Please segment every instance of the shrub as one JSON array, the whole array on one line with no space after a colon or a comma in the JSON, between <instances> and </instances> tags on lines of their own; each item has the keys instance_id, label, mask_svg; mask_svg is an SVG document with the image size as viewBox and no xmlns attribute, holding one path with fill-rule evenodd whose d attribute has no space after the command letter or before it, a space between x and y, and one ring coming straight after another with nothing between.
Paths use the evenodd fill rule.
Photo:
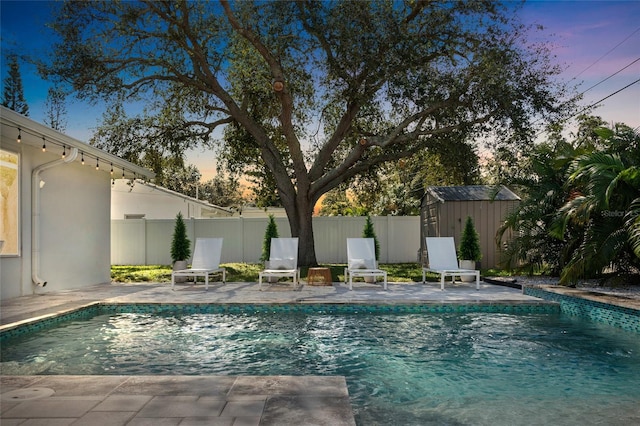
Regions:
<instances>
[{"instance_id":1,"label":"shrub","mask_svg":"<svg viewBox=\"0 0 640 426\"><path fill-rule=\"evenodd\" d=\"M190 241L187 237L186 228L181 212L179 212L176 217L171 249L172 262L188 260L191 255L190 245Z\"/></svg>"},{"instance_id":2,"label":"shrub","mask_svg":"<svg viewBox=\"0 0 640 426\"><path fill-rule=\"evenodd\" d=\"M271 238L279 238L277 226L274 216L271 213L269 216L269 222L268 222L264 237L263 244L261 259L262 262L269 260L270 256L270 250Z\"/></svg>"},{"instance_id":3,"label":"shrub","mask_svg":"<svg viewBox=\"0 0 640 426\"><path fill-rule=\"evenodd\" d=\"M480 261L482 257L478 233L476 232L472 218L468 216L461 236L461 240L459 248L459 258L462 260Z\"/></svg>"},{"instance_id":4,"label":"shrub","mask_svg":"<svg viewBox=\"0 0 640 426\"><path fill-rule=\"evenodd\" d=\"M380 252L380 248L371 217L367 215L365 224L363 232L363 238L373 238L374 242L375 250L375 254L376 260L379 260Z\"/></svg>"}]
</instances>

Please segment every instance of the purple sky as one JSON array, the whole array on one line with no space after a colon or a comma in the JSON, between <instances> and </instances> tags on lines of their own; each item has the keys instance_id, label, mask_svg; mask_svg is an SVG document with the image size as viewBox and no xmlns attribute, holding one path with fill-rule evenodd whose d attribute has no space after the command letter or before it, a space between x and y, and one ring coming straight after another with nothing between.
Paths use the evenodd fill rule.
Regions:
<instances>
[{"instance_id":1,"label":"purple sky","mask_svg":"<svg viewBox=\"0 0 640 426\"><path fill-rule=\"evenodd\" d=\"M634 128L640 127L640 82L631 84L640 78L640 0L610 1L545 1L528 1L521 12L521 19L526 23L543 25L546 29L537 41L551 43L558 62L566 67L563 78L576 84L579 92L586 91L583 106L590 105L607 97L593 113L610 122L622 122ZM2 56L2 81L6 76L5 56L6 52L34 54L46 51L48 45L45 24L49 18L49 1L26 1L0 0L0 29ZM102 108L89 106L68 98L67 134L87 142L102 115ZM20 64L26 100L30 108L30 117L37 121L43 121L44 102L47 94L47 83L40 80L32 66ZM212 153L194 152L188 157L208 178L214 167ZM614 95L609 96L630 84L631 86Z\"/></svg>"}]
</instances>

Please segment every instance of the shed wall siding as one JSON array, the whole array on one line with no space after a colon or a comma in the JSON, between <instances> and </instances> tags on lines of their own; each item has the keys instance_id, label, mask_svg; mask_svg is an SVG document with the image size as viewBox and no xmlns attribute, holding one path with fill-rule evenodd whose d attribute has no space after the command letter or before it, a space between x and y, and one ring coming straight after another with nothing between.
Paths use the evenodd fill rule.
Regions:
<instances>
[{"instance_id":1,"label":"shed wall siding","mask_svg":"<svg viewBox=\"0 0 640 426\"><path fill-rule=\"evenodd\" d=\"M480 268L490 268L499 267L500 261L500 250L495 241L496 234L502 222L509 212L517 206L520 201L491 201L487 200L475 201L456 201L434 202L434 198L428 195L423 199L422 212L422 236L453 237L457 248L467 216L471 216L479 236L483 256L480 264ZM420 241L424 253L424 242Z\"/></svg>"}]
</instances>

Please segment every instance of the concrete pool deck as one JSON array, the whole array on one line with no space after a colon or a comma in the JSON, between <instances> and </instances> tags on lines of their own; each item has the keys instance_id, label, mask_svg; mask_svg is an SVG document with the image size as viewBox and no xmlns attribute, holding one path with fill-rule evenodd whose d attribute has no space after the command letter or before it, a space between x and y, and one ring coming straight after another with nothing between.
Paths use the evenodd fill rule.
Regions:
<instances>
[{"instance_id":1,"label":"concrete pool deck","mask_svg":"<svg viewBox=\"0 0 640 426\"><path fill-rule=\"evenodd\" d=\"M0 377L0 417L2 425L196 425L200 424L238 426L243 425L356 425L344 377L292 376L4 376ZM36 318L69 311L95 302L116 303L329 303L380 303L403 304L426 303L550 303L524 294L518 289L481 282L480 290L475 289L475 283L448 285L441 291L438 283L390 283L387 292L380 285L357 282L352 292L345 283L335 283L331 286L310 286L305 283L298 289L292 289L290 284L268 285L261 292L257 283L212 283L206 292L203 284L178 284L174 292L168 283L151 283L137 284L111 283L76 290L54 291L2 301L0 305L0 325L4 328Z\"/></svg>"}]
</instances>

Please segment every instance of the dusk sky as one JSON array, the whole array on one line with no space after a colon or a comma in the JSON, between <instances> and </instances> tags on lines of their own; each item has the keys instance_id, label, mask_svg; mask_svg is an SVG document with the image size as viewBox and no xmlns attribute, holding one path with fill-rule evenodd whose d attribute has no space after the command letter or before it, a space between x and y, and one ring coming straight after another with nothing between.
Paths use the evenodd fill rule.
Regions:
<instances>
[{"instance_id":1,"label":"dusk sky","mask_svg":"<svg viewBox=\"0 0 640 426\"><path fill-rule=\"evenodd\" d=\"M587 106L604 99L594 113L608 122L622 122L634 128L640 128L640 0L612 1L568 1L528 1L521 12L521 18L524 23L544 25L545 29L537 41L543 41L550 44L559 64L563 65L566 69L562 76L567 81L572 81L584 95L583 105ZM2 53L1 81L7 77L6 54L11 53L34 55L46 52L50 45L51 35L45 27L50 18L50 1L27 1L0 0L0 38ZM103 107L86 105L69 96L67 100L67 125L65 133L79 140L88 141L103 113ZM48 83L40 79L32 66L23 62L20 67L25 97L30 109L30 118L40 122L44 121L44 103L47 95ZM207 180L215 172L214 153L196 151L189 154L189 161L196 165Z\"/></svg>"}]
</instances>

